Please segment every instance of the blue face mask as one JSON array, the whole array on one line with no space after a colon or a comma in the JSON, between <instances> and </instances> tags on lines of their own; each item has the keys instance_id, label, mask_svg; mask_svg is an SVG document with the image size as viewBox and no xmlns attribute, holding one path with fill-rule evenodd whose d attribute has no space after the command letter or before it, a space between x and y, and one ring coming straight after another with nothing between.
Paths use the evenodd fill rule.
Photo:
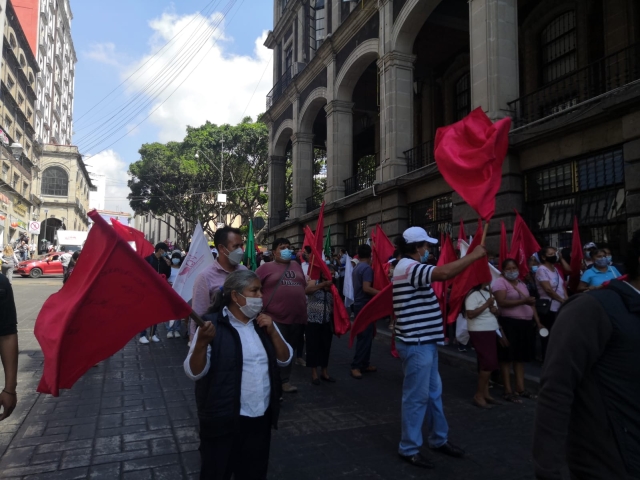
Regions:
<instances>
[{"instance_id":1,"label":"blue face mask","mask_svg":"<svg viewBox=\"0 0 640 480\"><path fill-rule=\"evenodd\" d=\"M535 273L537 272L539 267L537 266L532 266L531 269L532 272Z\"/></svg>"},{"instance_id":2,"label":"blue face mask","mask_svg":"<svg viewBox=\"0 0 640 480\"><path fill-rule=\"evenodd\" d=\"M425 252L420 258L421 263L426 263L428 259L430 254L428 250L425 251Z\"/></svg>"},{"instance_id":3,"label":"blue face mask","mask_svg":"<svg viewBox=\"0 0 640 480\"><path fill-rule=\"evenodd\" d=\"M607 262L608 260L608 265L612 265L612 256L606 256Z\"/></svg>"},{"instance_id":4,"label":"blue face mask","mask_svg":"<svg viewBox=\"0 0 640 480\"><path fill-rule=\"evenodd\" d=\"M280 251L280 256L282 260L288 261L292 259L293 253L290 249L284 249Z\"/></svg>"}]
</instances>

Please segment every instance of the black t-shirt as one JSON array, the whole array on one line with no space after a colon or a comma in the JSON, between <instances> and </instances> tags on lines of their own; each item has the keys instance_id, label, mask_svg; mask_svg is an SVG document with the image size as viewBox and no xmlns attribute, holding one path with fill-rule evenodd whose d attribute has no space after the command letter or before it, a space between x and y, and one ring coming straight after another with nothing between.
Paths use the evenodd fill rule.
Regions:
<instances>
[{"instance_id":1,"label":"black t-shirt","mask_svg":"<svg viewBox=\"0 0 640 480\"><path fill-rule=\"evenodd\" d=\"M17 315L12 287L5 275L0 274L0 336L6 336L8 335L17 334Z\"/></svg>"}]
</instances>

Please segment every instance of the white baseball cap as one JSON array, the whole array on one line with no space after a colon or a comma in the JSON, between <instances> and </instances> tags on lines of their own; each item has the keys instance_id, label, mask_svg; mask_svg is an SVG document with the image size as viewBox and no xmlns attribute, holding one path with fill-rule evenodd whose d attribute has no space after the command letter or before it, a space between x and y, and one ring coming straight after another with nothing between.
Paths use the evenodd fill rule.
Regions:
<instances>
[{"instance_id":1,"label":"white baseball cap","mask_svg":"<svg viewBox=\"0 0 640 480\"><path fill-rule=\"evenodd\" d=\"M416 243L425 241L432 244L438 244L438 240L430 237L424 229L420 227L410 227L403 232L403 237L407 243Z\"/></svg>"}]
</instances>

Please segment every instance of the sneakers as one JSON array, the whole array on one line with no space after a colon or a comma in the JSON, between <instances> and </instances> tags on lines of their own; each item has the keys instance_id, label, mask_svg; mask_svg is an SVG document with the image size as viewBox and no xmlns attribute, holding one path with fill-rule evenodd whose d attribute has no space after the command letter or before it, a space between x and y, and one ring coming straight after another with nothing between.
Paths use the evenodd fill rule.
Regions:
<instances>
[{"instance_id":1,"label":"sneakers","mask_svg":"<svg viewBox=\"0 0 640 480\"><path fill-rule=\"evenodd\" d=\"M139 338L139 343L145 345L150 343L146 336L143 336Z\"/></svg>"},{"instance_id":2,"label":"sneakers","mask_svg":"<svg viewBox=\"0 0 640 480\"><path fill-rule=\"evenodd\" d=\"M174 338L174 333L173 331L169 331L166 336L168 338Z\"/></svg>"},{"instance_id":3,"label":"sneakers","mask_svg":"<svg viewBox=\"0 0 640 480\"><path fill-rule=\"evenodd\" d=\"M153 335L151 339L152 341L156 343L160 342L160 339L156 336L158 335Z\"/></svg>"},{"instance_id":4,"label":"sneakers","mask_svg":"<svg viewBox=\"0 0 640 480\"><path fill-rule=\"evenodd\" d=\"M297 393L297 387L293 386L288 382L283 384L282 385L282 391L285 393Z\"/></svg>"},{"instance_id":5,"label":"sneakers","mask_svg":"<svg viewBox=\"0 0 640 480\"><path fill-rule=\"evenodd\" d=\"M306 362L303 358L299 357L295 359L295 364L301 366L306 367Z\"/></svg>"},{"instance_id":6,"label":"sneakers","mask_svg":"<svg viewBox=\"0 0 640 480\"><path fill-rule=\"evenodd\" d=\"M174 334L174 338L180 338L181 336L180 332L178 331L173 332Z\"/></svg>"}]
</instances>

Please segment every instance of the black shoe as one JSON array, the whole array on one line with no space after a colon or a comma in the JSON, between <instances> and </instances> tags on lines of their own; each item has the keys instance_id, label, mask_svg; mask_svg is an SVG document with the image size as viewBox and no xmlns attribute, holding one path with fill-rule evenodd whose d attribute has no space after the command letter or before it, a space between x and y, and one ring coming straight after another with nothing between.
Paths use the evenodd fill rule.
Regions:
<instances>
[{"instance_id":1,"label":"black shoe","mask_svg":"<svg viewBox=\"0 0 640 480\"><path fill-rule=\"evenodd\" d=\"M462 458L465 454L464 450L448 442L441 446L436 448L432 448L432 450L436 451L443 454L456 458Z\"/></svg>"},{"instance_id":2,"label":"black shoe","mask_svg":"<svg viewBox=\"0 0 640 480\"><path fill-rule=\"evenodd\" d=\"M404 455L398 454L401 459L406 462L414 466L422 468L431 469L435 468L435 465L419 453L418 454L406 456Z\"/></svg>"}]
</instances>

